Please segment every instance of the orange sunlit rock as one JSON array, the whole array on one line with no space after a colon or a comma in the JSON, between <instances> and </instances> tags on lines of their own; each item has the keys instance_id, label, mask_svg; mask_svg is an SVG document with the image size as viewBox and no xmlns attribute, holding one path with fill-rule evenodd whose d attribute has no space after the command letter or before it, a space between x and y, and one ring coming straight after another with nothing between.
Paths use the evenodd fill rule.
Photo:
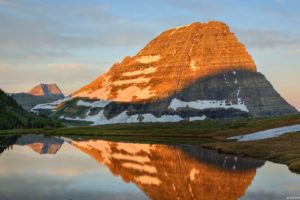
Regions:
<instances>
[{"instance_id":1,"label":"orange sunlit rock","mask_svg":"<svg viewBox=\"0 0 300 200\"><path fill-rule=\"evenodd\" d=\"M125 57L122 62L113 65L109 71L81 89L73 94L73 96L110 100L125 102L133 102L154 100L166 97L170 95L197 80L207 76L225 71L239 69L243 70L256 71L256 65L247 51L244 45L239 42L235 36L224 23L211 21L207 23L193 23L189 25L165 31L149 43L136 55L132 57Z\"/></svg>"},{"instance_id":2,"label":"orange sunlit rock","mask_svg":"<svg viewBox=\"0 0 300 200\"><path fill-rule=\"evenodd\" d=\"M28 93L29 94L36 96L53 95L59 95L63 96L62 92L61 91L56 84L40 84L31 89Z\"/></svg>"}]
</instances>

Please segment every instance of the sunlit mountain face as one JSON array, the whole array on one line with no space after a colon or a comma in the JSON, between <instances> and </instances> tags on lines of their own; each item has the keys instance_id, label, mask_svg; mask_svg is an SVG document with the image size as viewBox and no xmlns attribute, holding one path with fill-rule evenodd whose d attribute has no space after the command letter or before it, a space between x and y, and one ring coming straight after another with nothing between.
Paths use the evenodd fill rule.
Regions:
<instances>
[{"instance_id":1,"label":"sunlit mountain face","mask_svg":"<svg viewBox=\"0 0 300 200\"><path fill-rule=\"evenodd\" d=\"M112 66L109 71L92 82L74 93L73 96L78 97L84 97L122 102L133 102L155 100L170 96L174 92L179 91L190 84L194 81L207 76L225 71L238 70L256 71L256 67L254 62L248 53L244 45L239 42L227 25L221 22L210 22L206 23L195 23L165 31L147 44L142 50L132 57L125 57L123 61Z\"/></svg>"},{"instance_id":2,"label":"sunlit mountain face","mask_svg":"<svg viewBox=\"0 0 300 200\"><path fill-rule=\"evenodd\" d=\"M120 62L113 65L108 72L100 76L95 80L73 93L70 98L52 104L38 105L32 109L36 112L45 113L45 110L52 111L52 115L62 120L73 121L82 121L94 125L124 123L167 122L190 121L210 119L224 119L258 117L296 114L297 110L287 103L276 91L264 75L258 72L255 63L247 51L246 47L241 44L225 23L212 21L207 23L194 23L165 31L151 41L133 57L126 57Z\"/></svg>"}]
</instances>

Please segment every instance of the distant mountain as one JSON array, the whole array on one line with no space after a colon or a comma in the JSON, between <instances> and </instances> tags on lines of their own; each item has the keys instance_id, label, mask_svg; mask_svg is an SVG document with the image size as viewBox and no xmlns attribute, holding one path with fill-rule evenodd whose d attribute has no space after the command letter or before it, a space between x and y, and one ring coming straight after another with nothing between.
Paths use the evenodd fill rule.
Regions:
<instances>
[{"instance_id":1,"label":"distant mountain","mask_svg":"<svg viewBox=\"0 0 300 200\"><path fill-rule=\"evenodd\" d=\"M29 110L38 104L48 103L51 102L64 98L64 95L56 84L39 84L33 88L27 93L18 93L12 94L12 96L24 109Z\"/></svg>"},{"instance_id":2,"label":"distant mountain","mask_svg":"<svg viewBox=\"0 0 300 200\"><path fill-rule=\"evenodd\" d=\"M52 126L52 127L56 126L60 126L60 124L56 122L45 117L35 115L26 111L10 96L4 92L0 89L0 130L3 129L25 128L32 128L41 127Z\"/></svg>"},{"instance_id":3,"label":"distant mountain","mask_svg":"<svg viewBox=\"0 0 300 200\"><path fill-rule=\"evenodd\" d=\"M42 83L38 85L31 89L28 93L29 94L36 96L60 96L62 99L64 96L63 94L57 85L55 84L44 84Z\"/></svg>"},{"instance_id":4,"label":"distant mountain","mask_svg":"<svg viewBox=\"0 0 300 200\"><path fill-rule=\"evenodd\" d=\"M59 119L90 122L94 124L132 123L143 122L166 122L189 121L209 119L222 119L246 117L263 117L279 115L286 115L298 113L295 108L288 104L275 90L265 76L258 72L254 62L244 46L229 29L225 23L215 21L206 23L195 23L165 31L149 43L133 57L125 57L122 62L114 64L109 71L77 91L68 99L55 108L55 114Z\"/></svg>"}]
</instances>

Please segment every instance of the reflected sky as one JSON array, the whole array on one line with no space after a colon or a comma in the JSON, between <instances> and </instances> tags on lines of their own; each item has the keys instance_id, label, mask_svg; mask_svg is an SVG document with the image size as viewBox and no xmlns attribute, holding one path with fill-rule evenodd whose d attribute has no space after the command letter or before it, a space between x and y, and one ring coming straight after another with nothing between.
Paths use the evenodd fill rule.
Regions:
<instances>
[{"instance_id":1,"label":"reflected sky","mask_svg":"<svg viewBox=\"0 0 300 200\"><path fill-rule=\"evenodd\" d=\"M132 183L125 184L120 178L112 175L106 167L100 165L94 160L87 155L75 149L69 144L65 143L56 155L40 155L35 152L26 146L21 146L15 145L12 150L8 150L0 156L0 189L1 199L31 199L89 199L147 199L145 195Z\"/></svg>"},{"instance_id":2,"label":"reflected sky","mask_svg":"<svg viewBox=\"0 0 300 200\"><path fill-rule=\"evenodd\" d=\"M173 146L161 145L136 144L113 142L98 140L89 140L81 141L56 139L40 136L31 135L24 138L18 138L6 144L4 139L0 138L0 147L4 150L0 157L0 192L1 200L34 199L122 199L237 199L284 199L288 196L299 196L300 176L290 172L286 166L267 162L240 158L232 156L228 156L186 145L179 145Z\"/></svg>"}]
</instances>

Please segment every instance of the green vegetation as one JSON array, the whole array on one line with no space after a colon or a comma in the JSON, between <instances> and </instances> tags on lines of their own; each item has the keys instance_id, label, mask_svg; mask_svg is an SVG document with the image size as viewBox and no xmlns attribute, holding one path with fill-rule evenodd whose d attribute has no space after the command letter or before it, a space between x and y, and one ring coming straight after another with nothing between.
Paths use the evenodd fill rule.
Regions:
<instances>
[{"instance_id":1,"label":"green vegetation","mask_svg":"<svg viewBox=\"0 0 300 200\"><path fill-rule=\"evenodd\" d=\"M24 129L0 131L0 135L9 135L26 134L31 133L79 138L98 139L103 139L108 140L147 143L180 144L190 144L217 150L221 152L226 153L269 160L281 163L287 164L292 171L300 173L300 133L296 134L287 134L277 138L245 142L239 142L227 140L228 137L250 133L273 128L297 124L300 124L300 115L294 115L290 116L255 119L246 119L222 121L212 120L193 122L167 123L129 124L113 125L97 126L52 128L42 129Z\"/></svg>"},{"instance_id":2,"label":"green vegetation","mask_svg":"<svg viewBox=\"0 0 300 200\"><path fill-rule=\"evenodd\" d=\"M60 127L61 125L60 123L47 118L48 117L42 116L38 116L32 113L30 113L26 111L11 97L6 94L0 89L0 130L13 129L28 128L32 128L53 127Z\"/></svg>"}]
</instances>

